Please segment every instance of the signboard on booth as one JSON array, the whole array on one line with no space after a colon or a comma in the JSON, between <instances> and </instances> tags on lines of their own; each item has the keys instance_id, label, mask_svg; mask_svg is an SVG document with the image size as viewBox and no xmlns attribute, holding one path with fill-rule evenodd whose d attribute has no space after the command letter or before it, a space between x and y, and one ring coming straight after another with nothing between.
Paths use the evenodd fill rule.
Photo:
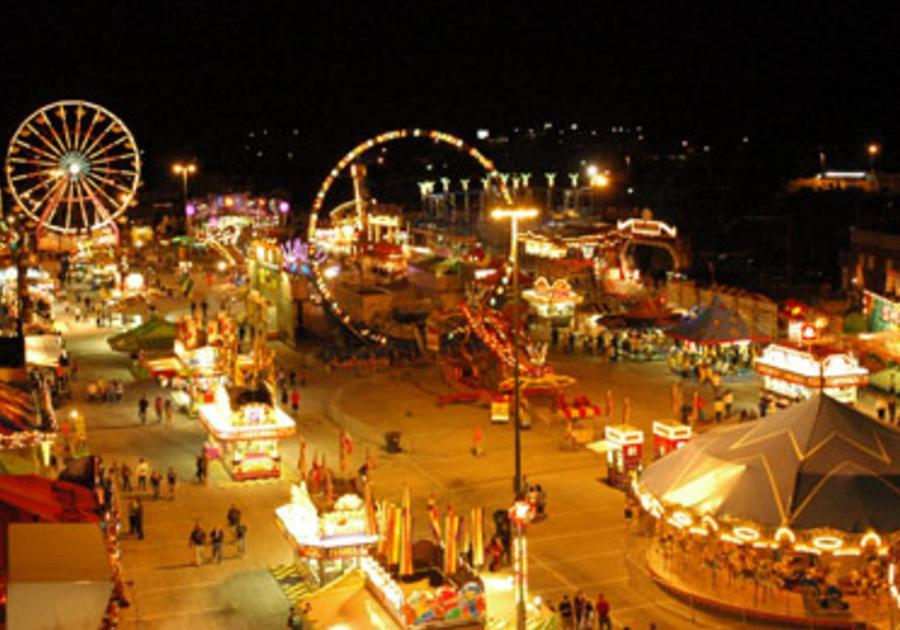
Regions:
<instances>
[{"instance_id":1,"label":"signboard on booth","mask_svg":"<svg viewBox=\"0 0 900 630\"><path fill-rule=\"evenodd\" d=\"M491 422L496 423L505 423L509 422L510 408L508 397L494 398L491 403Z\"/></svg>"}]
</instances>

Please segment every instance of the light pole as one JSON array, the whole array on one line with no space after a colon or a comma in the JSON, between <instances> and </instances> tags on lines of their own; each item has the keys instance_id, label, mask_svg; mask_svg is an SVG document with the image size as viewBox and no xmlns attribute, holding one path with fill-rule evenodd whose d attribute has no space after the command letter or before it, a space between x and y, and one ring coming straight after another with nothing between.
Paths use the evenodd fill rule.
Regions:
<instances>
[{"instance_id":1,"label":"light pole","mask_svg":"<svg viewBox=\"0 0 900 630\"><path fill-rule=\"evenodd\" d=\"M867 152L869 163L869 168L872 173L874 173L874 164L876 159L880 153L881 148L879 144L873 142L867 145Z\"/></svg>"},{"instance_id":2,"label":"light pole","mask_svg":"<svg viewBox=\"0 0 900 630\"><path fill-rule=\"evenodd\" d=\"M496 220L509 219L511 228L510 249L510 259L512 263L513 287L512 339L513 353L513 410L515 445L515 468L514 489L517 500L522 495L521 448L521 428L519 408L520 385L519 362L519 345L518 341L519 317L518 309L519 291L518 232L518 221L536 218L539 214L539 210L535 208L514 208L495 208L491 213L492 218Z\"/></svg>"},{"instance_id":3,"label":"light pole","mask_svg":"<svg viewBox=\"0 0 900 630\"><path fill-rule=\"evenodd\" d=\"M527 575L528 571L527 552L526 526L534 517L534 508L530 502L522 498L517 498L509 511L510 519L515 528L514 547L514 579L516 610L516 624L517 630L525 630L527 621L527 614L526 609L528 596Z\"/></svg>"},{"instance_id":4,"label":"light pole","mask_svg":"<svg viewBox=\"0 0 900 630\"><path fill-rule=\"evenodd\" d=\"M177 162L172 165L172 171L173 175L180 177L182 181L182 189L183 209L187 216L187 236L191 235L192 216L187 211L188 201L187 203L188 193L188 178L196 174L198 166L194 163L183 163Z\"/></svg>"}]
</instances>

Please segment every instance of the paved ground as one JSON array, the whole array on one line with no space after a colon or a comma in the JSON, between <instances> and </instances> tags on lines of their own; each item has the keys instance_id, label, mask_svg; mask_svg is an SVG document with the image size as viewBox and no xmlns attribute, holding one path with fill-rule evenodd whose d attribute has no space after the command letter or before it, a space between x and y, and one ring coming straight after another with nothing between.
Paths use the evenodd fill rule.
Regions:
<instances>
[{"instance_id":1,"label":"paved ground","mask_svg":"<svg viewBox=\"0 0 900 630\"><path fill-rule=\"evenodd\" d=\"M132 606L123 613L125 628L283 628L288 606L267 567L291 561L290 547L275 526L273 509L288 501L289 483L296 479L297 441L284 444L284 480L235 483L216 464L207 485L193 483L194 458L205 437L197 422L178 416L173 426L138 425L136 409L141 392L151 397L162 391L153 382L133 382L126 357L112 353L104 340L114 331L73 324L66 338L81 366L74 404L86 415L90 447L109 461L136 462L141 455L162 471L174 465L181 481L174 501L145 499L145 540L124 539L123 564L127 579L132 580ZM449 502L459 511L480 504L488 513L508 505L511 495L513 463L512 427L488 423L488 410L475 406L436 406L436 395L446 390L435 367L425 365L370 374L317 370L311 371L297 423L308 444L309 454L324 453L332 464L337 462L339 427L349 430L355 441L353 469L359 466L367 449L376 454L375 493L398 502L405 483L412 489L418 535L426 535L425 500L433 491L442 510ZM616 627L647 628L651 621L661 628L738 626L738 622L702 614L665 595L648 581L637 558L628 559L622 493L601 482L606 470L602 457L586 450L563 450L563 429L547 408L537 407L533 427L523 437L524 471L530 481L543 484L549 498L549 519L530 527L529 538L531 592L552 601L580 589L593 598L600 590L611 600ZM575 375L582 385L577 389L600 401L608 388L614 391L618 410L623 396L631 398L633 422L648 432L653 419L669 418L669 392L673 379L662 364L607 363L591 358L565 355L551 359L559 372ZM230 544L223 563L194 568L187 542L189 530L198 519L206 528L224 525L226 509L233 502L240 507L249 526L248 553L239 559ZM86 382L99 377L127 379L126 400L115 404L88 404L78 393ZM384 431L401 430L405 452L391 456L381 451ZM476 459L470 453L472 429L478 423L485 431L486 455ZM752 405L757 384L751 380L733 385L740 405ZM280 362L298 366L306 357L276 343Z\"/></svg>"}]
</instances>

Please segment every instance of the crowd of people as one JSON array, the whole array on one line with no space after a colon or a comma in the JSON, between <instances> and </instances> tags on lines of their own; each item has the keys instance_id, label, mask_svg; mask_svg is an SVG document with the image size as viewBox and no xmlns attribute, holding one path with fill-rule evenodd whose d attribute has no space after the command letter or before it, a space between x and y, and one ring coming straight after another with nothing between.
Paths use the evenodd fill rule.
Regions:
<instances>
[{"instance_id":1,"label":"crowd of people","mask_svg":"<svg viewBox=\"0 0 900 630\"><path fill-rule=\"evenodd\" d=\"M712 382L723 377L745 374L751 371L756 353L753 344L720 344L696 347L691 349L682 344L675 344L669 349L668 362L670 369L684 378L694 378L701 384L708 381Z\"/></svg>"}]
</instances>

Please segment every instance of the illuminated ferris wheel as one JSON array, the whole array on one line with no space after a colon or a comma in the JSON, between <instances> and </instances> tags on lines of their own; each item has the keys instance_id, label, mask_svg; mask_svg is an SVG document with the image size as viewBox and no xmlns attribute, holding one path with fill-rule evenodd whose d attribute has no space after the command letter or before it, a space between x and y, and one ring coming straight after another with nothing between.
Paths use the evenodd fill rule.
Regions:
<instances>
[{"instance_id":1,"label":"illuminated ferris wheel","mask_svg":"<svg viewBox=\"0 0 900 630\"><path fill-rule=\"evenodd\" d=\"M39 234L43 229L66 235L89 234L108 229L117 234L116 221L121 222L128 207L133 204L140 179L140 156L132 134L120 119L103 107L86 101L64 100L47 105L30 114L18 128L10 141L6 163L7 183L18 208L33 221Z\"/></svg>"}]
</instances>

